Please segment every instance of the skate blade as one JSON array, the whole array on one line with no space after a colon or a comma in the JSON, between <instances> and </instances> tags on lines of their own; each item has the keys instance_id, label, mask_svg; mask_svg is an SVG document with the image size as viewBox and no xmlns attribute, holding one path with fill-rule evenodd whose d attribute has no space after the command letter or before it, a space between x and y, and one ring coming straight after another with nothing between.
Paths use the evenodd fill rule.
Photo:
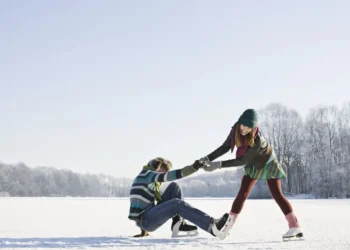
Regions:
<instances>
[{"instance_id":1,"label":"skate blade","mask_svg":"<svg viewBox=\"0 0 350 250\"><path fill-rule=\"evenodd\" d=\"M175 235L173 233L172 238L176 238L191 237L195 237L199 235L197 234L199 234L197 230L192 230L194 231L179 231L179 233Z\"/></svg>"},{"instance_id":2,"label":"skate blade","mask_svg":"<svg viewBox=\"0 0 350 250\"><path fill-rule=\"evenodd\" d=\"M197 230L187 231L180 231L179 229L182 223L181 219L179 222L178 222L174 225L171 237L173 238L186 237L194 237L198 235L198 231Z\"/></svg>"},{"instance_id":3,"label":"skate blade","mask_svg":"<svg viewBox=\"0 0 350 250\"><path fill-rule=\"evenodd\" d=\"M198 235L198 230L184 231L180 231L179 229L182 223L182 220L180 220L173 226L172 233L171 237L173 238L186 237L194 237Z\"/></svg>"},{"instance_id":4,"label":"skate blade","mask_svg":"<svg viewBox=\"0 0 350 250\"><path fill-rule=\"evenodd\" d=\"M301 241L305 240L303 234L304 233L300 233L294 236L288 237L283 237L283 241L285 242L292 241Z\"/></svg>"}]
</instances>

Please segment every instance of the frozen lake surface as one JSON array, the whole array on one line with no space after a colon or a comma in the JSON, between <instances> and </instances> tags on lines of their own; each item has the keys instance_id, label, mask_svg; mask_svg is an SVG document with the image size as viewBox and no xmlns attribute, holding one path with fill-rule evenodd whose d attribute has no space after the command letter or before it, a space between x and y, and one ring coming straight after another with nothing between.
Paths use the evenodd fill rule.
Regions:
<instances>
[{"instance_id":1,"label":"frozen lake surface","mask_svg":"<svg viewBox=\"0 0 350 250\"><path fill-rule=\"evenodd\" d=\"M305 237L305 241L283 242L281 237L288 229L283 215L274 200L247 200L244 208L230 235L222 241L201 230L196 238L182 238L174 239L170 237L170 221L146 238L138 239L131 236L140 232L133 222L127 219L128 214L129 202L128 198L0 198L0 247L10 249L16 248L35 249L128 249L253 249L350 249L350 200L302 200L296 199L290 200L303 228ZM218 217L230 210L233 198L187 198L186 201L214 217Z\"/></svg>"}]
</instances>

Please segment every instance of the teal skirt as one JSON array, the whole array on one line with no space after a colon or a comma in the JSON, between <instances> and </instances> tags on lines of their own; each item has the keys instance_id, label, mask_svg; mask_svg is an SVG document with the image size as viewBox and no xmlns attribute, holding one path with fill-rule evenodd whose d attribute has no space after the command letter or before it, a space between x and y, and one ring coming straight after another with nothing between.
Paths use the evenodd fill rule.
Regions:
<instances>
[{"instance_id":1,"label":"teal skirt","mask_svg":"<svg viewBox=\"0 0 350 250\"><path fill-rule=\"evenodd\" d=\"M252 164L247 164L244 168L245 175L249 175L252 179L264 180L273 179L279 179L286 178L286 175L280 164L277 159L278 158L274 158L270 161L268 161L268 163L262 168L260 170L255 168Z\"/></svg>"}]
</instances>

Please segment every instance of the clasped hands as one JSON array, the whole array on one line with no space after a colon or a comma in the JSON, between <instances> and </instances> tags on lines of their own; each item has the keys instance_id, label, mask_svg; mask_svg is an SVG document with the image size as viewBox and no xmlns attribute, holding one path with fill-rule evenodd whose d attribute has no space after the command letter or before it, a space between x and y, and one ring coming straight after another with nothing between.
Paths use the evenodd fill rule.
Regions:
<instances>
[{"instance_id":1,"label":"clasped hands","mask_svg":"<svg viewBox=\"0 0 350 250\"><path fill-rule=\"evenodd\" d=\"M206 156L203 157L199 159L199 161L205 163L206 164L202 167L204 171L209 172L211 172L217 169L220 169L222 164L221 161L213 161L215 162L210 161L208 157Z\"/></svg>"}]
</instances>

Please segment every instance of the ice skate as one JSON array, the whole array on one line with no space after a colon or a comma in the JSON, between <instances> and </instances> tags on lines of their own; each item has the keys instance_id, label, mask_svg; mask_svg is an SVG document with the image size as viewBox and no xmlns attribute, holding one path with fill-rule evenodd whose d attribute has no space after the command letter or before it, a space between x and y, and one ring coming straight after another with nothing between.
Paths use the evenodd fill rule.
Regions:
<instances>
[{"instance_id":1,"label":"ice skate","mask_svg":"<svg viewBox=\"0 0 350 250\"><path fill-rule=\"evenodd\" d=\"M221 219L213 224L212 231L211 230L212 235L213 235L217 237L221 240L225 239L229 234L229 233L232 228L235 221L235 216L236 215L232 214L225 213L221 218Z\"/></svg>"},{"instance_id":2,"label":"ice skate","mask_svg":"<svg viewBox=\"0 0 350 250\"><path fill-rule=\"evenodd\" d=\"M299 227L297 228L291 228L282 236L283 240L284 241L299 240L303 240L304 238L304 236L301 228Z\"/></svg>"},{"instance_id":3,"label":"ice skate","mask_svg":"<svg viewBox=\"0 0 350 250\"><path fill-rule=\"evenodd\" d=\"M286 217L287 223L288 221L289 230L282 236L283 240L283 241L298 240L303 240L304 238L304 237L301 226L300 225L297 218L294 213L295 212L292 212L286 215Z\"/></svg>"},{"instance_id":4,"label":"ice skate","mask_svg":"<svg viewBox=\"0 0 350 250\"><path fill-rule=\"evenodd\" d=\"M185 220L181 219L179 216L175 216L173 219L172 225L171 230L172 228L172 236L170 236L174 238L181 237L193 237L198 235L198 230L197 226L187 224Z\"/></svg>"}]
</instances>

